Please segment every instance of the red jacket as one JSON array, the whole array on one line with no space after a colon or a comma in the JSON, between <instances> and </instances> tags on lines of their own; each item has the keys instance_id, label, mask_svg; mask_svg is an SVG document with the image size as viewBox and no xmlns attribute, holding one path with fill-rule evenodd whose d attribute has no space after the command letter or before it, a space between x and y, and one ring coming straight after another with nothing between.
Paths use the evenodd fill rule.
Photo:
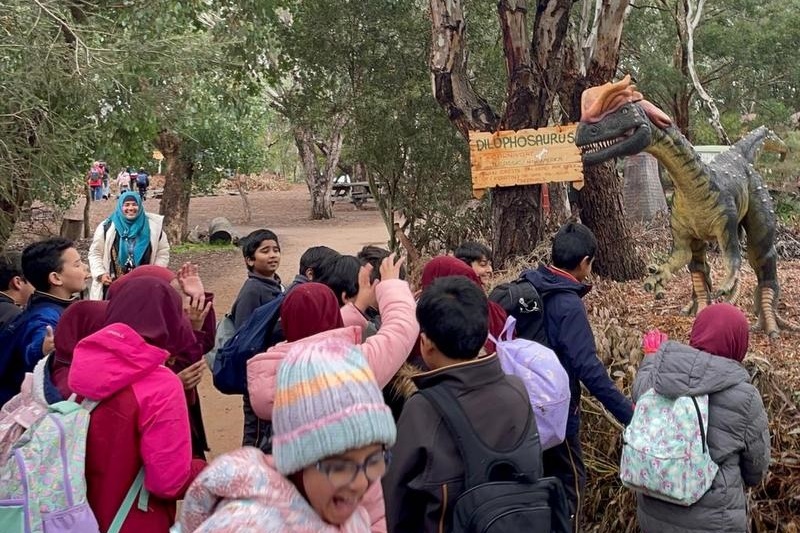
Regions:
<instances>
[{"instance_id":1,"label":"red jacket","mask_svg":"<svg viewBox=\"0 0 800 533\"><path fill-rule=\"evenodd\" d=\"M68 379L69 388L78 395L102 402L92 411L87 440L86 470L88 501L103 532L107 530L140 468L145 470L144 486L151 493L147 512L139 511L137 499L123 526L120 533L166 533L174 521L176 500L182 498L186 488L206 463L192 460L188 413L180 379L163 365L168 353L150 345L130 327L117 323L106 327L81 341L75 349Z\"/></svg>"}]
</instances>

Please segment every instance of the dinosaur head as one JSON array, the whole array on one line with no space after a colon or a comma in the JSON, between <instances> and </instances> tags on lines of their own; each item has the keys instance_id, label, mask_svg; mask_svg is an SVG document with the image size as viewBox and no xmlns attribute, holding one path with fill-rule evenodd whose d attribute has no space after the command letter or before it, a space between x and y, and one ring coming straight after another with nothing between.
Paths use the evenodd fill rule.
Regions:
<instances>
[{"instance_id":1,"label":"dinosaur head","mask_svg":"<svg viewBox=\"0 0 800 533\"><path fill-rule=\"evenodd\" d=\"M576 145L581 149L583 162L588 165L600 163L616 157L622 157L639 153L652 143L654 128L666 128L672 124L671 119L653 104L645 100L631 82L630 76L626 76L623 80L587 89L583 92L581 100L581 120L576 131Z\"/></svg>"}]
</instances>

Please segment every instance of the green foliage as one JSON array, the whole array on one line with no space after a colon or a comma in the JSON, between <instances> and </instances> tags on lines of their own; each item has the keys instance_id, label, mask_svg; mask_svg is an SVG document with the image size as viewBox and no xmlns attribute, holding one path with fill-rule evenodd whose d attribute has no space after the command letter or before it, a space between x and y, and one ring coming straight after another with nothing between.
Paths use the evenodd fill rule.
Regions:
<instances>
[{"instance_id":1,"label":"green foliage","mask_svg":"<svg viewBox=\"0 0 800 533\"><path fill-rule=\"evenodd\" d=\"M707 4L695 36L695 61L697 70L706 91L714 97L723 119L723 124L731 137L736 138L745 131L766 123L774 129L800 108L800 70L796 59L800 42L800 0L773 0L766 2L751 2L744 0L722 0ZM646 4L637 4L628 17L624 30L620 71L633 73L644 96L667 111L673 108L679 95L688 90L693 94L690 109L692 114L691 137L698 144L717 143L718 139L707 126L708 112L698 101L689 77L676 68L676 58L681 54L674 15L680 12L679 5L673 0L659 0ZM741 115L755 113L756 119L743 127L740 122Z\"/></svg>"},{"instance_id":2,"label":"green foliage","mask_svg":"<svg viewBox=\"0 0 800 533\"><path fill-rule=\"evenodd\" d=\"M261 170L266 163L266 134L270 117L264 112L262 86L240 84L232 74L243 67L239 59L229 53L241 44L234 33L226 34L220 26L220 14L235 9L252 9L255 14L273 10L273 2L234 2L210 0L175 2L165 0L74 2L70 0L0 0L0 70L4 73L0 82L0 171L4 177L0 189L3 217L0 221L0 244L4 241L14 221L14 208L34 199L67 207L82 189L83 176L92 160L105 159L114 169L129 165L156 170L151 155L158 132L165 128L176 131L183 139L184 157L194 162L198 187L209 187L229 171L250 172Z\"/></svg>"}]
</instances>

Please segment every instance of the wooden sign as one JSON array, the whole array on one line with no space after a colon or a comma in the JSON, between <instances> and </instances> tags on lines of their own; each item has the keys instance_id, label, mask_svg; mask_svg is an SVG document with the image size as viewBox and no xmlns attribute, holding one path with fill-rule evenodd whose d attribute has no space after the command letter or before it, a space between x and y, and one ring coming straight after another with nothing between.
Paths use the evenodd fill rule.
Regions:
<instances>
[{"instance_id":1,"label":"wooden sign","mask_svg":"<svg viewBox=\"0 0 800 533\"><path fill-rule=\"evenodd\" d=\"M553 182L573 182L575 188L580 189L583 185L583 167L580 151L575 144L576 124L544 128L513 131L483 132L470 132L470 153L473 193L475 197L480 198L487 188L548 183Z\"/></svg>"}]
</instances>

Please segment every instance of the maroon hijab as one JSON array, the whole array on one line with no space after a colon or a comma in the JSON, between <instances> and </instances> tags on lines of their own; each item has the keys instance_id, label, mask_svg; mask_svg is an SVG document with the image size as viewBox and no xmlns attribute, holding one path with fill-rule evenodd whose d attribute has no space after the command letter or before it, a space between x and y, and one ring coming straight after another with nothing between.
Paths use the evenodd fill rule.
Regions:
<instances>
[{"instance_id":1,"label":"maroon hijab","mask_svg":"<svg viewBox=\"0 0 800 533\"><path fill-rule=\"evenodd\" d=\"M128 325L146 340L149 344L167 351L173 355L181 353L193 345L196 341L190 322L183 312L181 299L175 290L164 280L149 276L131 278L123 284L108 302L108 308L105 324L120 323Z\"/></svg>"},{"instance_id":2,"label":"maroon hijab","mask_svg":"<svg viewBox=\"0 0 800 533\"><path fill-rule=\"evenodd\" d=\"M430 286L436 279L449 276L464 276L483 289L483 283L473 269L462 261L452 256L439 256L430 260L423 268L421 283L423 291ZM501 334L508 317L504 309L495 302L489 301L489 333L496 338ZM488 338L484 346L486 352L490 354L495 352L495 344Z\"/></svg>"},{"instance_id":3,"label":"maroon hijab","mask_svg":"<svg viewBox=\"0 0 800 533\"><path fill-rule=\"evenodd\" d=\"M423 290L430 286L435 279L450 276L465 276L479 286L483 287L481 280L471 267L467 265L462 261L452 256L438 256L427 262L422 271L421 284Z\"/></svg>"},{"instance_id":4,"label":"maroon hijab","mask_svg":"<svg viewBox=\"0 0 800 533\"><path fill-rule=\"evenodd\" d=\"M749 342L749 325L746 317L739 309L729 303L718 303L707 307L698 314L693 324L690 336L690 345L695 348L711 354L741 362L746 354Z\"/></svg>"},{"instance_id":5,"label":"maroon hijab","mask_svg":"<svg viewBox=\"0 0 800 533\"><path fill-rule=\"evenodd\" d=\"M325 331L344 327L337 298L329 287L320 283L308 282L296 286L289 292L281 306L280 317L285 339L290 343Z\"/></svg>"},{"instance_id":6,"label":"maroon hijab","mask_svg":"<svg viewBox=\"0 0 800 533\"><path fill-rule=\"evenodd\" d=\"M108 302L102 301L79 301L70 305L64 312L59 320L54 339L55 349L55 354L52 365L52 380L63 398L67 398L72 394L67 385L67 377L73 357L73 353L77 344L86 337L96 332L103 327L107 309Z\"/></svg>"},{"instance_id":7,"label":"maroon hijab","mask_svg":"<svg viewBox=\"0 0 800 533\"><path fill-rule=\"evenodd\" d=\"M170 270L164 267L153 265L143 265L134 269L129 273L115 280L109 287L107 293L107 299L111 299L125 284L132 280L144 277L152 277L157 278L169 283L176 279L176 274Z\"/></svg>"}]
</instances>

